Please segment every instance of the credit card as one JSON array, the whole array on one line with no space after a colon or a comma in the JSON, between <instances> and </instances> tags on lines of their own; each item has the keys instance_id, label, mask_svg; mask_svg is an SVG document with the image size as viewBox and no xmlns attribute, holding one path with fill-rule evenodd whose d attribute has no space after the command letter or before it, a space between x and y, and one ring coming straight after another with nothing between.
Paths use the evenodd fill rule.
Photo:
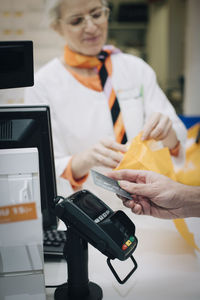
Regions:
<instances>
[{"instance_id":1,"label":"credit card","mask_svg":"<svg viewBox=\"0 0 200 300\"><path fill-rule=\"evenodd\" d=\"M102 174L94 170L91 170L91 174L92 174L93 181L96 185L101 187L109 191L113 192L126 198L132 200L131 194L120 187L117 181Z\"/></svg>"}]
</instances>

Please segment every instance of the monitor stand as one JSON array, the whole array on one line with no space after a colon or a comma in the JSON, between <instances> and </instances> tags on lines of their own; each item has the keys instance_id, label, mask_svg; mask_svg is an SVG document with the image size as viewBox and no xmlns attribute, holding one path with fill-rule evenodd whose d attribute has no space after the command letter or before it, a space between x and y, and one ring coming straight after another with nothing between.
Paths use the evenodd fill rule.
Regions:
<instances>
[{"instance_id":1,"label":"monitor stand","mask_svg":"<svg viewBox=\"0 0 200 300\"><path fill-rule=\"evenodd\" d=\"M88 243L78 235L78 234L72 227L68 227L68 229L66 233L67 237L66 243L64 249L64 256L67 262L68 272L68 282L57 288L54 295L55 300L101 300L103 297L103 293L101 287L94 283L89 281L88 276Z\"/></svg>"}]
</instances>

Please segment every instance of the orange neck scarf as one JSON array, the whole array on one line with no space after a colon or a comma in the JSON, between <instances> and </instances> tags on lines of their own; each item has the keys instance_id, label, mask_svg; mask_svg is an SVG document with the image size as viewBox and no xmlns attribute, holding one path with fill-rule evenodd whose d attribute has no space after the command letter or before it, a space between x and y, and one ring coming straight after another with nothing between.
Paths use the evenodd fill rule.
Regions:
<instances>
[{"instance_id":1,"label":"orange neck scarf","mask_svg":"<svg viewBox=\"0 0 200 300\"><path fill-rule=\"evenodd\" d=\"M89 69L96 68L99 70L102 64L102 62L95 56L88 56L77 53L73 51L66 45L64 51L64 59L66 64L70 66L75 67ZM105 51L110 55L112 53L118 52L118 50L112 46L106 46L102 49Z\"/></svg>"}]
</instances>

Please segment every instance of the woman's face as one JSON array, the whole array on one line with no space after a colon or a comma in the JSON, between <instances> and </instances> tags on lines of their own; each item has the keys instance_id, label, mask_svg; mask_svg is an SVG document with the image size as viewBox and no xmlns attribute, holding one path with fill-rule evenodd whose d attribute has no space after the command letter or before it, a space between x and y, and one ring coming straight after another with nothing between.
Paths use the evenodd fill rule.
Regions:
<instances>
[{"instance_id":1,"label":"woman's face","mask_svg":"<svg viewBox=\"0 0 200 300\"><path fill-rule=\"evenodd\" d=\"M101 11L102 5L100 0L65 0L60 7L60 19L58 24L55 29L64 37L69 48L74 51L80 53L84 55L94 56L98 54L101 50L107 39L108 21L106 17L100 22L96 22L96 15L98 19L98 12ZM94 18L90 17L92 13Z\"/></svg>"}]
</instances>

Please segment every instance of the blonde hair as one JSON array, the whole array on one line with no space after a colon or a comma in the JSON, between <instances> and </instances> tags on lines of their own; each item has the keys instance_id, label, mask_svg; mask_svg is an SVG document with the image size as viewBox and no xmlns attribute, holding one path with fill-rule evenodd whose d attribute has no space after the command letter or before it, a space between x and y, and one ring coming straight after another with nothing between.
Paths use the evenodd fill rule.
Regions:
<instances>
[{"instance_id":1,"label":"blonde hair","mask_svg":"<svg viewBox=\"0 0 200 300\"><path fill-rule=\"evenodd\" d=\"M48 21L49 25L52 25L57 23L60 17L60 13L59 8L62 3L66 1L64 0L46 0L46 5L45 3L46 8L45 9L47 18L48 16ZM100 0L103 6L108 6L108 1L106 0ZM72 1L74 0L70 0Z\"/></svg>"}]
</instances>

